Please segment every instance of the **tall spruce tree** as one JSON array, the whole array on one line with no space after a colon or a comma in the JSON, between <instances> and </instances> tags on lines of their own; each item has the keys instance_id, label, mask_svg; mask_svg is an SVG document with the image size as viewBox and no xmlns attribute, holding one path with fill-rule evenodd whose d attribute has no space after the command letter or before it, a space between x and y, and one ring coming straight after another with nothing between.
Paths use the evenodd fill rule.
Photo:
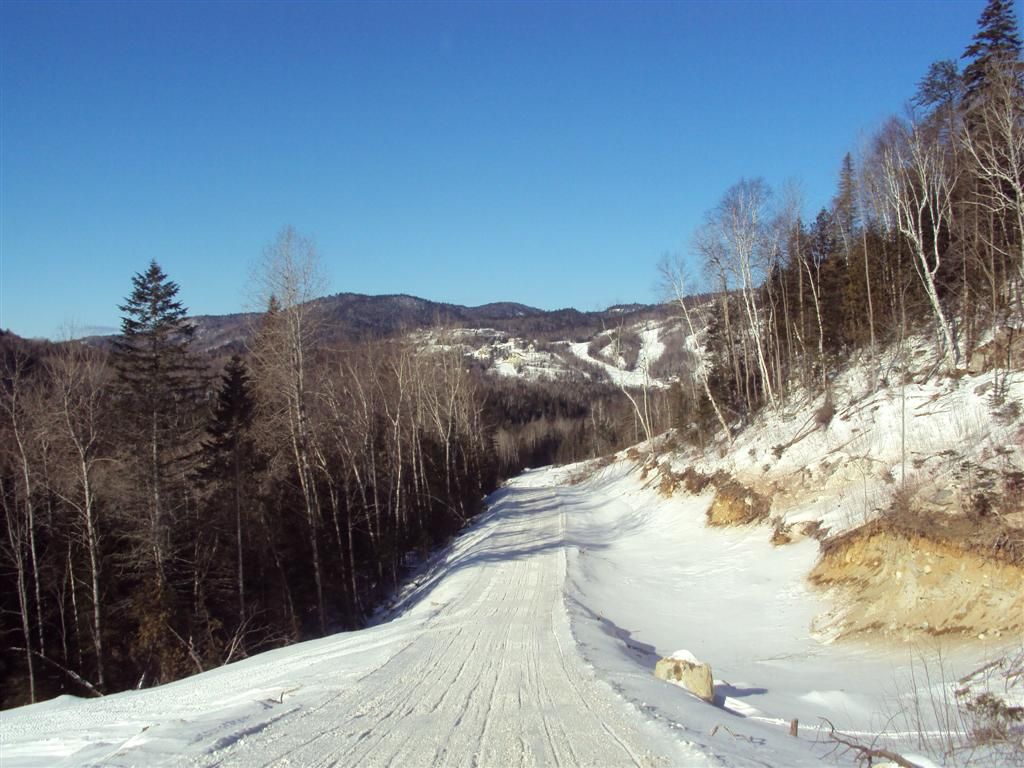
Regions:
<instances>
[{"instance_id":1,"label":"tall spruce tree","mask_svg":"<svg viewBox=\"0 0 1024 768\"><path fill-rule=\"evenodd\" d=\"M203 458L200 476L211 488L211 506L225 517L230 517L236 556L235 571L239 618L240 624L246 621L246 611L244 554L247 511L253 495L252 487L256 484L257 458L255 442L250 433L254 412L254 404L247 368L241 356L236 354L228 361L223 372L211 423L207 428L207 436L203 443Z\"/></svg>"},{"instance_id":2,"label":"tall spruce tree","mask_svg":"<svg viewBox=\"0 0 1024 768\"><path fill-rule=\"evenodd\" d=\"M1012 0L989 0L978 21L979 29L961 57L969 61L963 73L965 107L969 110L982 98L987 83L993 71L1007 66L1016 67L1021 53L1021 40L1013 7Z\"/></svg>"},{"instance_id":3,"label":"tall spruce tree","mask_svg":"<svg viewBox=\"0 0 1024 768\"><path fill-rule=\"evenodd\" d=\"M133 452L144 522L140 537L147 553L138 558L149 563L143 578L151 580L158 592L162 592L168 581L168 566L172 558L174 518L181 506L182 488L175 486L184 475L182 464L190 457L196 434L198 405L203 386L199 365L189 350L195 327L186 320L187 310L177 296L180 286L168 278L156 261L151 261L146 271L133 276L133 290L119 309L123 312L121 337L115 342L114 360L119 376L124 407L123 414L129 428L126 440Z\"/></svg>"},{"instance_id":4,"label":"tall spruce tree","mask_svg":"<svg viewBox=\"0 0 1024 768\"><path fill-rule=\"evenodd\" d=\"M857 183L851 154L847 152L844 157L841 166L837 193L832 202L833 218L838 243L845 260L849 260L853 244L856 227L858 223L857 196Z\"/></svg>"}]
</instances>

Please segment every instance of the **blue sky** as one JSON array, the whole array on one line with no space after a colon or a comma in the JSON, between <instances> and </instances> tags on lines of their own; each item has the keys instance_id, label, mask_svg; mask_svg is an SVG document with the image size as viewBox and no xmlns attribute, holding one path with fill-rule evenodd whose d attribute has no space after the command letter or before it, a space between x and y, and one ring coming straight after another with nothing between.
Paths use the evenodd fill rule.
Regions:
<instances>
[{"instance_id":1,"label":"blue sky","mask_svg":"<svg viewBox=\"0 0 1024 768\"><path fill-rule=\"evenodd\" d=\"M283 225L291 225L316 241L333 292L404 293L470 305L508 299L544 308L596 309L616 302L656 301L656 264L664 252L684 250L698 219L740 177L762 176L774 186L798 179L809 211L829 203L841 159L909 98L931 61L959 56L973 34L983 1L910 2L442 3L174 3L4 2L0 17L0 326L27 336L58 336L63 327L115 326L132 276L154 257L181 286L180 296L193 313L225 313L249 308L249 269Z\"/></svg>"}]
</instances>

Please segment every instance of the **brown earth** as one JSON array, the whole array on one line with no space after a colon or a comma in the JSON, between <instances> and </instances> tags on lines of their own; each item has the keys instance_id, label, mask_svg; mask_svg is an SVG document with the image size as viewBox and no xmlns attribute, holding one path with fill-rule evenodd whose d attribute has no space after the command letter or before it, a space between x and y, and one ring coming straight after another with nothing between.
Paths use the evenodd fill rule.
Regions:
<instances>
[{"instance_id":1,"label":"brown earth","mask_svg":"<svg viewBox=\"0 0 1024 768\"><path fill-rule=\"evenodd\" d=\"M927 636L952 635L966 637L1024 637L1024 558L1014 533L1003 531L1001 536L992 530L957 539L967 521L945 527L939 522L922 516L914 526L882 519L824 543L821 559L810 574L811 583L833 590L834 608L816 619L814 630L835 638L876 634L893 639L910 640Z\"/></svg>"},{"instance_id":2,"label":"brown earth","mask_svg":"<svg viewBox=\"0 0 1024 768\"><path fill-rule=\"evenodd\" d=\"M718 485L715 496L707 512L707 525L720 527L746 525L767 520L772 501L769 498L734 480L728 480Z\"/></svg>"}]
</instances>

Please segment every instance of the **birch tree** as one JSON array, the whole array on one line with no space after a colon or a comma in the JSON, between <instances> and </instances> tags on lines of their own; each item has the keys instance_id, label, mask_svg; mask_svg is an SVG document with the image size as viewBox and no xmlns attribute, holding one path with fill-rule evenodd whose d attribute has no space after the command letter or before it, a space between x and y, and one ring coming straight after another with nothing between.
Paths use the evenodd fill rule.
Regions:
<instances>
[{"instance_id":1,"label":"birch tree","mask_svg":"<svg viewBox=\"0 0 1024 768\"><path fill-rule=\"evenodd\" d=\"M76 514L78 530L88 559L89 575L89 595L91 603L91 632L96 668L96 683L101 690L105 684L103 601L101 589L102 553L102 540L97 497L97 473L101 462L111 460L104 453L104 430L109 402L111 371L104 353L91 350L78 343L67 343L46 362L54 390L53 398L61 437L68 455L67 462L72 480L67 488L61 488L58 492L61 498Z\"/></svg>"},{"instance_id":2,"label":"birch tree","mask_svg":"<svg viewBox=\"0 0 1024 768\"><path fill-rule=\"evenodd\" d=\"M323 571L318 535L323 515L316 481L314 435L309 413L311 393L307 386L310 375L310 356L317 325L316 309L311 302L320 296L326 283L314 243L287 226L265 250L255 276L258 298L268 309L252 344L251 351L265 414L281 423L287 436L294 468L302 496L309 537L320 630L326 632Z\"/></svg>"},{"instance_id":3,"label":"birch tree","mask_svg":"<svg viewBox=\"0 0 1024 768\"><path fill-rule=\"evenodd\" d=\"M946 255L944 237L952 221L955 189L958 175L944 147L914 122L900 122L895 125L896 131L895 140L884 150L883 163L887 202L897 228L909 244L915 257L915 266L924 288L942 342L939 354L952 370L960 364L960 352L952 322L943 306L936 279Z\"/></svg>"}]
</instances>

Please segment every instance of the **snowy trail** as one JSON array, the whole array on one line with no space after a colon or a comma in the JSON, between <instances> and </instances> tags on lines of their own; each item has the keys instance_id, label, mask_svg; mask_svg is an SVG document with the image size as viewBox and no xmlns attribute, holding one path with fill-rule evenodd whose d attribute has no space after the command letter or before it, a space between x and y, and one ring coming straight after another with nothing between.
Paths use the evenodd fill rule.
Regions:
<instances>
[{"instance_id":1,"label":"snowy trail","mask_svg":"<svg viewBox=\"0 0 1024 768\"><path fill-rule=\"evenodd\" d=\"M396 620L375 627L280 650L167 686L89 701L63 699L3 714L2 765L215 765L219 766L444 765L703 765L709 757L653 722L598 678L576 649L564 600L566 569L565 512L557 489L520 487L502 492L491 513L457 542L446 559L406 602L411 604Z\"/></svg>"},{"instance_id":2,"label":"snowy trail","mask_svg":"<svg viewBox=\"0 0 1024 768\"><path fill-rule=\"evenodd\" d=\"M497 517L490 533L449 568L471 570L472 578L461 595L443 605L408 646L381 666L338 691L319 706L273 724L256 736L216 756L216 765L278 765L288 762L312 766L349 765L645 765L666 762L648 748L640 718L590 675L574 652L562 598L565 569L564 520L553 491L518 491L514 509Z\"/></svg>"},{"instance_id":3,"label":"snowy trail","mask_svg":"<svg viewBox=\"0 0 1024 768\"><path fill-rule=\"evenodd\" d=\"M825 716L849 733L871 736L887 730L886 743L907 745L893 722L892 684L913 667L905 652L886 653L868 646L825 646L810 636L810 621L824 603L805 581L818 549L812 540L774 547L764 526L722 531L704 526L710 495L666 499L635 462L619 461L572 485L578 466L529 471L492 496L488 510L400 595L390 620L368 628L282 648L164 686L87 701L68 697L0 713L0 766L7 768L65 766L649 766L818 766L839 760L817 726ZM713 666L717 700L711 705L651 674L657 659L684 648ZM981 666L987 650L945 656L956 675ZM792 718L803 724L798 739L788 735Z\"/></svg>"}]
</instances>

